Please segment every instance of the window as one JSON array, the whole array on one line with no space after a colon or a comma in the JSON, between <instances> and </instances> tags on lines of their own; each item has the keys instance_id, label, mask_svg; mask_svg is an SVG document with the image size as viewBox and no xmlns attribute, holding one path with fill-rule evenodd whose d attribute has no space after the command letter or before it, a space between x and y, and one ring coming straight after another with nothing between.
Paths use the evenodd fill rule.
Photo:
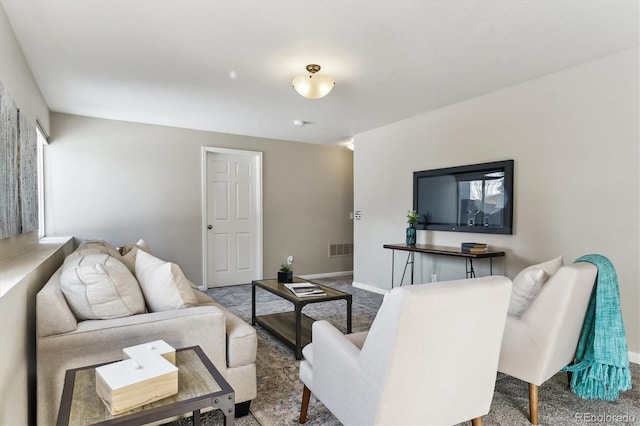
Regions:
<instances>
[{"instance_id":1,"label":"window","mask_svg":"<svg viewBox=\"0 0 640 426\"><path fill-rule=\"evenodd\" d=\"M486 227L493 226L503 226L501 214L504 207L504 171L493 171L488 173L475 174L472 177L466 176L461 177L458 183L461 204L465 204L466 212L466 225L470 227L475 227L478 223L479 218L481 224ZM465 212L462 208L458 225L464 222L464 216Z\"/></svg>"},{"instance_id":2,"label":"window","mask_svg":"<svg viewBox=\"0 0 640 426\"><path fill-rule=\"evenodd\" d=\"M38 234L39 238L43 238L45 234L44 199L44 148L48 143L40 128L39 124L36 128L37 132L37 171L38 205Z\"/></svg>"}]
</instances>

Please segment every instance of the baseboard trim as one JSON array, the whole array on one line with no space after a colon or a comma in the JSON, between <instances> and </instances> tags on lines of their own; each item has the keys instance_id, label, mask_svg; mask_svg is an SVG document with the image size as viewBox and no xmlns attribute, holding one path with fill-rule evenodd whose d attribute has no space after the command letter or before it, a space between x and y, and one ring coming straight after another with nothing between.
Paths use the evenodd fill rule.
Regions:
<instances>
[{"instance_id":1,"label":"baseboard trim","mask_svg":"<svg viewBox=\"0 0 640 426\"><path fill-rule=\"evenodd\" d=\"M303 279L311 279L326 278L343 276L352 275L354 271L342 271L338 272L333 272L317 274L303 275L298 276Z\"/></svg>"},{"instance_id":2,"label":"baseboard trim","mask_svg":"<svg viewBox=\"0 0 640 426\"><path fill-rule=\"evenodd\" d=\"M640 364L640 353L636 353L629 351L628 353L629 361L636 364Z\"/></svg>"},{"instance_id":3,"label":"baseboard trim","mask_svg":"<svg viewBox=\"0 0 640 426\"><path fill-rule=\"evenodd\" d=\"M359 283L354 281L353 280L352 285L357 288L383 295L387 293L388 293L389 290L384 289L377 287L365 284Z\"/></svg>"}]
</instances>

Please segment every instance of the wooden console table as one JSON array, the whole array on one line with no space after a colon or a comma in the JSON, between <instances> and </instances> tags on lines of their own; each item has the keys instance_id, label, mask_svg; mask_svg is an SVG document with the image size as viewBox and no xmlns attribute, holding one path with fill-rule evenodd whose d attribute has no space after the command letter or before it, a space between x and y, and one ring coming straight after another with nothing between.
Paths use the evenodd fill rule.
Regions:
<instances>
[{"instance_id":1,"label":"wooden console table","mask_svg":"<svg viewBox=\"0 0 640 426\"><path fill-rule=\"evenodd\" d=\"M384 244L383 248L392 249L392 289L394 286L394 278L395 252L396 250L408 252L408 254L400 284L402 286L407 267L411 264L411 284L414 284L414 256L416 252L437 255L460 257L465 258L466 274L466 278L475 278L475 273L473 263L474 259L488 258L490 262L490 276L493 272L492 263L494 257L501 257L505 256L505 252L501 251L489 251L481 253L474 253L464 252L459 248L417 244L412 246L405 244Z\"/></svg>"}]
</instances>

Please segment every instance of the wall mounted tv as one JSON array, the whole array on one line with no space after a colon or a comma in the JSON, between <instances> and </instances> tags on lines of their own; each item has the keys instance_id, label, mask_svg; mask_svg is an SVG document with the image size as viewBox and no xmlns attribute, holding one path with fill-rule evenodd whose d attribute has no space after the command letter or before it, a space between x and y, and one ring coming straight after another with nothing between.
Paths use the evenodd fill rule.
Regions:
<instances>
[{"instance_id":1,"label":"wall mounted tv","mask_svg":"<svg viewBox=\"0 0 640 426\"><path fill-rule=\"evenodd\" d=\"M417 229L481 233L512 234L513 208L513 182L514 160L502 161L413 172L413 209L417 211L419 218Z\"/></svg>"}]
</instances>

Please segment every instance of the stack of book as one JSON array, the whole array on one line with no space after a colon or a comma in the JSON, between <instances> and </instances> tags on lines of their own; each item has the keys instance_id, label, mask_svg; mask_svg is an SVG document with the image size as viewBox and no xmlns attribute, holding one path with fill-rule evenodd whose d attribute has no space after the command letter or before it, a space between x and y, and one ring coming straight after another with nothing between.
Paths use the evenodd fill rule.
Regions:
<instances>
[{"instance_id":1,"label":"stack of book","mask_svg":"<svg viewBox=\"0 0 640 426\"><path fill-rule=\"evenodd\" d=\"M488 251L488 246L486 243L464 242L461 244L461 248L462 252L469 253L484 253Z\"/></svg>"},{"instance_id":2,"label":"stack of book","mask_svg":"<svg viewBox=\"0 0 640 426\"><path fill-rule=\"evenodd\" d=\"M284 284L292 293L298 297L304 297L326 295L326 293L319 287L313 284L309 283L294 283L290 284Z\"/></svg>"}]
</instances>

